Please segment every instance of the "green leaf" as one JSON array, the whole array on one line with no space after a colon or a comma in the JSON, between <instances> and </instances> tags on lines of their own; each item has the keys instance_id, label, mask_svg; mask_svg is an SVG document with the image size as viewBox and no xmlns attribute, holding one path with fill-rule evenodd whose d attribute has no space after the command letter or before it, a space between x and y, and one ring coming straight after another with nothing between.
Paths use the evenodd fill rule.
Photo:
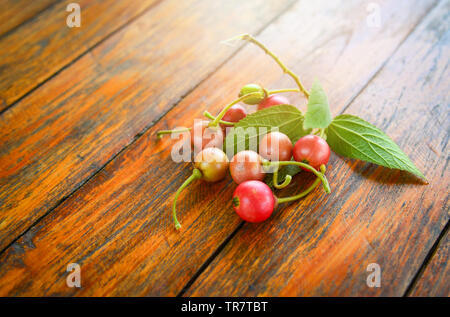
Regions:
<instances>
[{"instance_id":1,"label":"green leaf","mask_svg":"<svg viewBox=\"0 0 450 317\"><path fill-rule=\"evenodd\" d=\"M420 171L402 150L382 131L369 123L358 117L344 114L336 117L329 126L326 131L328 143L334 152L346 157L358 159L390 168L398 169L410 172L419 177L426 179Z\"/></svg>"},{"instance_id":2,"label":"green leaf","mask_svg":"<svg viewBox=\"0 0 450 317\"><path fill-rule=\"evenodd\" d=\"M294 176L302 171L303 170L299 167L295 165L288 165L283 167L279 170L278 177L278 183L282 183L287 175ZM267 185L273 189L274 189L273 182L273 174L271 174L273 173L267 174L264 180L264 181Z\"/></svg>"},{"instance_id":3,"label":"green leaf","mask_svg":"<svg viewBox=\"0 0 450 317\"><path fill-rule=\"evenodd\" d=\"M332 119L327 96L325 92L319 82L315 80L312 86L309 98L307 107L307 111L305 115L304 127L305 129L320 128L326 128L331 123Z\"/></svg>"},{"instance_id":4,"label":"green leaf","mask_svg":"<svg viewBox=\"0 0 450 317\"><path fill-rule=\"evenodd\" d=\"M260 138L270 131L277 130L287 135L293 143L303 136L307 135L311 130L304 130L303 125L304 117L300 110L291 105L278 105L258 111L247 116L236 124L234 128L229 131L225 141L225 146L227 154L231 155L239 151L251 149L257 151Z\"/></svg>"}]
</instances>

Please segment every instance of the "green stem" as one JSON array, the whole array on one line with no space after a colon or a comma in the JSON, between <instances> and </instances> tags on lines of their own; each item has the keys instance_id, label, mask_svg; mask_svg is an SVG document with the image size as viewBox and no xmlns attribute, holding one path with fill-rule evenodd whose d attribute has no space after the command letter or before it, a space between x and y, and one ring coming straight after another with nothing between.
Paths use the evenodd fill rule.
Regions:
<instances>
[{"instance_id":1,"label":"green stem","mask_svg":"<svg viewBox=\"0 0 450 317\"><path fill-rule=\"evenodd\" d=\"M330 193L331 192L328 181L324 175L308 164L303 163L301 162L291 161L273 162L265 161L263 164L267 166L274 165L283 166L292 165L296 165L304 168L314 173L321 181L323 186L326 193Z\"/></svg>"},{"instance_id":2,"label":"green stem","mask_svg":"<svg viewBox=\"0 0 450 317\"><path fill-rule=\"evenodd\" d=\"M326 129L321 128L323 129L318 130L320 131L319 135L322 139L326 139L325 130Z\"/></svg>"},{"instance_id":3,"label":"green stem","mask_svg":"<svg viewBox=\"0 0 450 317\"><path fill-rule=\"evenodd\" d=\"M304 197L310 193L310 192L316 188L321 181L322 180L318 177L317 177L313 184L307 189L301 193L297 195L289 197L281 198L276 198L278 204L290 202L295 201ZM321 173L324 174L325 172L325 167L323 164L321 167Z\"/></svg>"},{"instance_id":4,"label":"green stem","mask_svg":"<svg viewBox=\"0 0 450 317\"><path fill-rule=\"evenodd\" d=\"M268 95L279 94L279 93L294 92L302 92L302 91L296 88L292 88L288 89L281 89L268 91Z\"/></svg>"},{"instance_id":5,"label":"green stem","mask_svg":"<svg viewBox=\"0 0 450 317\"><path fill-rule=\"evenodd\" d=\"M179 128L181 129L169 130L161 130L157 132L157 135L160 139L163 135L170 134L184 132L190 131L192 129L190 128Z\"/></svg>"},{"instance_id":6,"label":"green stem","mask_svg":"<svg viewBox=\"0 0 450 317\"><path fill-rule=\"evenodd\" d=\"M307 98L309 98L309 93L305 88L301 82L297 75L290 70L281 62L279 58L264 45L249 34L244 34L237 37L241 39L252 43L256 45L261 48L264 52L273 58L277 64L281 67L284 72L285 73L291 76L297 84L300 90L305 96Z\"/></svg>"},{"instance_id":7,"label":"green stem","mask_svg":"<svg viewBox=\"0 0 450 317\"><path fill-rule=\"evenodd\" d=\"M276 189L282 189L288 186L290 183L292 179L292 176L290 175L286 175L284 182L282 184L278 184L278 170L276 170L273 174L273 184Z\"/></svg>"},{"instance_id":8,"label":"green stem","mask_svg":"<svg viewBox=\"0 0 450 317\"><path fill-rule=\"evenodd\" d=\"M247 94L235 100L226 106L222 110L214 120L210 122L209 127L217 126L220 121L229 109L236 104L247 99L248 98L258 96L262 96L263 94L259 92L255 92L253 93Z\"/></svg>"},{"instance_id":9,"label":"green stem","mask_svg":"<svg viewBox=\"0 0 450 317\"><path fill-rule=\"evenodd\" d=\"M203 177L203 176L200 170L196 169L194 169L191 176L179 187L175 195L172 212L174 222L177 230L181 228L181 225L178 220L176 214L176 204L178 197L182 191L184 189L191 183L195 180L200 179Z\"/></svg>"},{"instance_id":10,"label":"green stem","mask_svg":"<svg viewBox=\"0 0 450 317\"><path fill-rule=\"evenodd\" d=\"M203 115L208 118L212 120L214 120L217 118L215 117L207 111L204 111ZM236 123L220 120L219 119L219 123L230 126L234 126L235 124Z\"/></svg>"}]
</instances>

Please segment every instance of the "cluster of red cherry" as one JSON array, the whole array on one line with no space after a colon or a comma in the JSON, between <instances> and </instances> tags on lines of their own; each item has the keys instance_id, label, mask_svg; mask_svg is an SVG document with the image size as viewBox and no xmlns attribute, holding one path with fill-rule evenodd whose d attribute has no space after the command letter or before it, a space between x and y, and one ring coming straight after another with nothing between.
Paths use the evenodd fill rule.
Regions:
<instances>
[{"instance_id":1,"label":"cluster of red cherry","mask_svg":"<svg viewBox=\"0 0 450 317\"><path fill-rule=\"evenodd\" d=\"M223 149L225 135L230 131L230 127L236 128L236 124L248 116L247 109L239 103L244 103L248 105L257 105L258 111L272 107L290 104L289 100L279 94L286 92L298 92L309 98L310 94L304 87L297 76L282 63L275 54L249 34L242 34L228 41L244 40L256 45L273 58L283 71L294 79L298 87L294 89L282 89L269 91L256 84L245 85L239 92L239 98L224 107L216 117L205 110L204 114L209 120L197 120L192 128L163 131L158 131L158 136L180 132L193 132L193 137L189 135L192 149L194 149L194 169L191 176L180 186L175 195L172 212L175 225L178 230L181 226L176 216L176 204L178 197L182 190L195 180L200 179L207 182L216 182L225 178L229 169L233 181L238 185L233 194L232 202L235 211L245 221L256 223L268 219L279 204L297 200L305 196L321 183L326 193L330 192L329 184L324 174L326 165L330 156L330 148L323 137L325 133L324 129L317 129L313 134L302 137L293 144L288 136L278 131L273 127L264 135L260 139L257 149L252 150L248 149L238 152L229 160ZM279 184L280 169L292 165L312 173L317 177L313 184L300 194L291 197L279 198L274 195L270 187L263 182L267 174L272 174L273 188L282 189L289 185L293 177L288 172ZM272 115L277 115L275 110Z\"/></svg>"},{"instance_id":2,"label":"cluster of red cherry","mask_svg":"<svg viewBox=\"0 0 450 317\"><path fill-rule=\"evenodd\" d=\"M326 191L329 192L329 186L324 174L326 165L330 156L330 148L325 140L317 135L308 135L301 138L294 145L287 135L277 131L273 131L264 135L259 142L258 151L246 150L236 153L230 161L222 149L224 137L228 131L227 127L232 126L247 116L247 109L237 102L241 102L251 105L258 104L258 110L280 105L289 104L289 100L278 94L270 94L260 86L255 84L250 84L243 87L239 94L239 99L225 107L216 118L205 111L205 115L212 121L204 120L196 121L191 129L186 129L194 132L190 143L196 153L194 161L194 169L192 174L177 191L173 205L173 217L177 230L181 227L176 215L176 202L180 192L196 179L201 179L207 182L216 182L225 178L229 169L233 181L238 185L234 192L232 200L234 209L243 220L254 223L261 222L269 218L278 204L293 201L304 197L322 182ZM285 188L292 180L291 176L287 175L282 183L278 184L278 172L281 167L295 164L306 171L314 173L317 177L316 181L305 191L295 196L284 198L279 198L274 195L270 187L263 181L268 173L273 173L273 186L278 189ZM180 130L158 131L159 136L170 133L180 132Z\"/></svg>"}]
</instances>

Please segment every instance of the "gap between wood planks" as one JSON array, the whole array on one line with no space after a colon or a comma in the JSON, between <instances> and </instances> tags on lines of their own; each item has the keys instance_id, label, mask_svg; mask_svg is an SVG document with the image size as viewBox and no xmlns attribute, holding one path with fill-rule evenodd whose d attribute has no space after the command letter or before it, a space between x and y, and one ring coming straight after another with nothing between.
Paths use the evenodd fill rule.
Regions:
<instances>
[{"instance_id":1,"label":"gap between wood planks","mask_svg":"<svg viewBox=\"0 0 450 317\"><path fill-rule=\"evenodd\" d=\"M241 45L238 49L216 67L195 85L190 89L180 96L178 100L171 106L158 118L152 122L141 131L135 135L131 141L110 158L107 161L107 162L98 169L71 192L57 201L57 203L35 221L25 230L14 239L5 247L0 252L0 256L22 237L26 234L35 226L80 189L98 174L111 162L122 153L131 146L152 127L162 119L163 119L165 115L180 103L186 96L190 94L206 81L221 68L231 59L239 53L246 45ZM13 105L15 104L41 86L46 82L73 64L83 56L89 53L93 49L107 39L104 38L81 55L65 66L42 83L17 100ZM269 26L298 2L297 0L288 5L259 29L253 34L258 35L262 32ZM147 11L164 0L160 0L145 10ZM118 29L106 37L112 36ZM1 110L0 115L4 112Z\"/></svg>"},{"instance_id":2,"label":"gap between wood planks","mask_svg":"<svg viewBox=\"0 0 450 317\"><path fill-rule=\"evenodd\" d=\"M128 26L132 22L160 4L164 0L159 0L150 5L140 13L136 15L127 21L121 26L106 35L102 39L95 43L90 47L65 65L63 65L60 69L49 75L49 77L45 79L40 83L33 87L23 95L15 101L2 110L0 110L0 117L5 112L13 107L21 101L30 95L35 91L48 82L75 63L94 49L113 36ZM33 17L29 19L17 27L12 30L13 31L36 18L40 14L49 9L53 7L58 1L50 5ZM5 36L3 34L0 39Z\"/></svg>"},{"instance_id":3,"label":"gap between wood planks","mask_svg":"<svg viewBox=\"0 0 450 317\"><path fill-rule=\"evenodd\" d=\"M243 220L236 228L219 246L207 260L201 265L199 269L186 284L182 289L177 295L176 297L182 297L185 293L193 284L197 279L210 264L222 251L225 247L234 237L237 233L243 226L245 222Z\"/></svg>"},{"instance_id":4,"label":"gap between wood planks","mask_svg":"<svg viewBox=\"0 0 450 317\"><path fill-rule=\"evenodd\" d=\"M392 53L382 64L372 77L367 80L367 81L358 92L353 95L339 114L344 113L358 96L362 94L363 92L379 74L399 49L406 41L428 15L439 5L439 0L435 5L422 15L418 21L410 31L399 43ZM178 298L184 295L194 283L197 278L202 274L209 265L220 253L243 226L245 222L243 220L238 226L224 241L214 252L201 266L199 269L177 295ZM407 288L403 296L407 296L413 289L425 268L432 258L438 247L440 242L448 229L449 221L440 234L427 254L423 262Z\"/></svg>"},{"instance_id":5,"label":"gap between wood planks","mask_svg":"<svg viewBox=\"0 0 450 317\"><path fill-rule=\"evenodd\" d=\"M421 266L417 272L414 276L411 282L403 295L403 297L409 297L412 292L425 271L427 267L438 250L441 245L441 243L449 230L450 224L450 219L446 224L444 228L427 254Z\"/></svg>"}]
</instances>

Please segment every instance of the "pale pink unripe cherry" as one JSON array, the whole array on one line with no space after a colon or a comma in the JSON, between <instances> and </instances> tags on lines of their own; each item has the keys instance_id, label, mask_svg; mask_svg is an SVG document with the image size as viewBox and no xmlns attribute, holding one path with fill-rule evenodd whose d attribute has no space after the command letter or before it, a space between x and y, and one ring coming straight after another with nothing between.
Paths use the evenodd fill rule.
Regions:
<instances>
[{"instance_id":1,"label":"pale pink unripe cherry","mask_svg":"<svg viewBox=\"0 0 450 317\"><path fill-rule=\"evenodd\" d=\"M292 156L293 145L288 136L280 132L270 132L263 137L260 142L259 147L259 154L264 158L270 161L290 161Z\"/></svg>"},{"instance_id":2,"label":"pale pink unripe cherry","mask_svg":"<svg viewBox=\"0 0 450 317\"><path fill-rule=\"evenodd\" d=\"M262 181L265 177L265 173L262 164L263 160L259 154L253 151L243 151L238 153L234 156L230 162L230 172L233 179L238 185L245 181L252 180L257 180Z\"/></svg>"}]
</instances>

